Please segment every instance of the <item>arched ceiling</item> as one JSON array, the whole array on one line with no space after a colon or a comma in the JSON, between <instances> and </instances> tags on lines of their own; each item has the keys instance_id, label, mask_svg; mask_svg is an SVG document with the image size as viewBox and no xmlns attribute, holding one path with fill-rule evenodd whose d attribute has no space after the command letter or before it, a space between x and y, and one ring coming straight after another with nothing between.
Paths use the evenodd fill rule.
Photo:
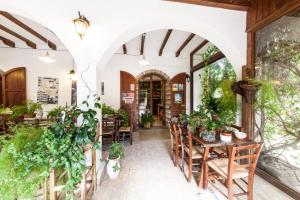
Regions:
<instances>
[{"instance_id":1,"label":"arched ceiling","mask_svg":"<svg viewBox=\"0 0 300 200\"><path fill-rule=\"evenodd\" d=\"M188 41L186 45L183 45L191 35L192 33L184 31L178 30L174 30L170 29L169 36L166 41L162 49L162 47L162 45L168 32L168 29L162 29L158 30L152 31L144 33L145 37L144 44L144 53L147 57L148 54L159 55L161 48L162 51L160 56L168 55L172 55L175 57L189 57L190 53L205 40L205 39L197 35L195 35ZM126 46L126 50L124 53L123 45L114 53L118 54L141 55L142 35L140 35L123 44ZM208 46L212 45L209 41L205 46L202 47L204 51ZM179 47L183 47L179 55L175 55L181 48ZM200 54L199 52L196 53Z\"/></svg>"}]
</instances>

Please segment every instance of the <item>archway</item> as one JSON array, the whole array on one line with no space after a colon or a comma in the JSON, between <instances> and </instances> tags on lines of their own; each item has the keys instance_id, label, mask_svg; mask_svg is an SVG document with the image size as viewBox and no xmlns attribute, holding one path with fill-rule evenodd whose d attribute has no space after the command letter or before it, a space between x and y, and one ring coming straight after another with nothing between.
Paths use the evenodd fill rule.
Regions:
<instances>
[{"instance_id":1,"label":"archway","mask_svg":"<svg viewBox=\"0 0 300 200\"><path fill-rule=\"evenodd\" d=\"M154 117L153 126L160 127L165 126L166 122L170 117L170 99L169 101L171 95L170 90L170 82L171 78L167 74L162 71L155 69L151 69L143 72L139 74L136 78L138 86L137 85L136 95L137 99L136 104L139 116L143 113L151 113Z\"/></svg>"}]
</instances>

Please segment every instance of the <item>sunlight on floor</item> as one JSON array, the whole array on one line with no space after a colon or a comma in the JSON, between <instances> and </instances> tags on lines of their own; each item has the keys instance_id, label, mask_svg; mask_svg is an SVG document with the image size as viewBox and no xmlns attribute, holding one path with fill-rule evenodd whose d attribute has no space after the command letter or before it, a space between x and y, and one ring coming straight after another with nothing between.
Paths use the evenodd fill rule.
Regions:
<instances>
[{"instance_id":1,"label":"sunlight on floor","mask_svg":"<svg viewBox=\"0 0 300 200\"><path fill-rule=\"evenodd\" d=\"M126 157L121 161L122 168L118 178L115 180L110 180L107 174L103 179L102 183L94 197L94 200L170 200L225 200L224 196L223 196L210 185L208 191L200 191L197 186L196 182L194 180L190 183L187 182L184 176L179 168L174 166L170 157L169 148L170 150L169 134L167 129L152 129L150 130L142 130L134 134L134 141L132 146L126 144ZM255 191L254 200L287 200L292 199L260 178L256 176L255 183ZM242 197L237 199L243 200L247 197Z\"/></svg>"}]
</instances>

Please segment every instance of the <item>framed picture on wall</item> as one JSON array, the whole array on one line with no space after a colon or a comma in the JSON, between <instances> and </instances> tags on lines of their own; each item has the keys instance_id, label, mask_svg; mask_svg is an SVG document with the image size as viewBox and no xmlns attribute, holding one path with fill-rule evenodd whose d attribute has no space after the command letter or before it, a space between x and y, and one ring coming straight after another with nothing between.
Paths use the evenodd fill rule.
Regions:
<instances>
[{"instance_id":1,"label":"framed picture on wall","mask_svg":"<svg viewBox=\"0 0 300 200\"><path fill-rule=\"evenodd\" d=\"M184 89L184 84L178 84L178 91L183 91Z\"/></svg>"},{"instance_id":2,"label":"framed picture on wall","mask_svg":"<svg viewBox=\"0 0 300 200\"><path fill-rule=\"evenodd\" d=\"M183 96L182 93L175 93L174 96L174 103L180 104L180 102L181 104L183 100Z\"/></svg>"},{"instance_id":3,"label":"framed picture on wall","mask_svg":"<svg viewBox=\"0 0 300 200\"><path fill-rule=\"evenodd\" d=\"M172 84L172 91L174 92L178 91L178 84Z\"/></svg>"},{"instance_id":4,"label":"framed picture on wall","mask_svg":"<svg viewBox=\"0 0 300 200\"><path fill-rule=\"evenodd\" d=\"M40 77L38 77L38 85L37 98L37 102L47 104L58 104L58 96L59 86L59 82L58 78Z\"/></svg>"},{"instance_id":5,"label":"framed picture on wall","mask_svg":"<svg viewBox=\"0 0 300 200\"><path fill-rule=\"evenodd\" d=\"M77 105L77 82L76 80L72 80L71 95L71 105Z\"/></svg>"},{"instance_id":6,"label":"framed picture on wall","mask_svg":"<svg viewBox=\"0 0 300 200\"><path fill-rule=\"evenodd\" d=\"M101 82L101 95L104 95L104 82Z\"/></svg>"}]
</instances>

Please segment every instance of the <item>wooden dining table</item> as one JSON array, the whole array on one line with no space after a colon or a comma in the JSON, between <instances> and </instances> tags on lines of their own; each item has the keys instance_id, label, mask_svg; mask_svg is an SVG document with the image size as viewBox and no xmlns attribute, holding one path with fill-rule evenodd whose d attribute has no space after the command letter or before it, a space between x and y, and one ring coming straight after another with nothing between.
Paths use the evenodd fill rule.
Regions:
<instances>
[{"instance_id":1,"label":"wooden dining table","mask_svg":"<svg viewBox=\"0 0 300 200\"><path fill-rule=\"evenodd\" d=\"M244 145L257 143L253 140L245 139L243 140L237 139L233 134L232 141L227 143L221 141L217 139L216 140L215 142L208 142L203 139L196 134L192 134L192 138L194 142L204 148L203 160L201 169L200 170L200 174L199 178L198 183L199 188L201 188L205 190L208 188L208 162L210 158L209 156L212 149L218 147L226 147L230 145Z\"/></svg>"}]
</instances>

